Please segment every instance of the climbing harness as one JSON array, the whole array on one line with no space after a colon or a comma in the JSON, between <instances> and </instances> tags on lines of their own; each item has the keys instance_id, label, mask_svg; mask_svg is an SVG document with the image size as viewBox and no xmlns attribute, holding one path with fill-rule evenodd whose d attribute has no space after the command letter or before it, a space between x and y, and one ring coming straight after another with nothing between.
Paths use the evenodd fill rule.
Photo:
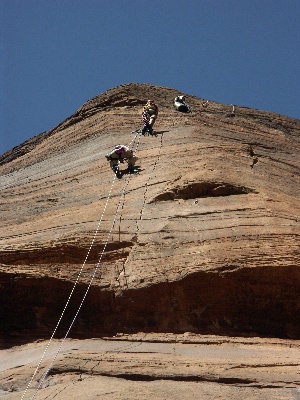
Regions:
<instances>
[{"instance_id":1,"label":"climbing harness","mask_svg":"<svg viewBox=\"0 0 300 400\"><path fill-rule=\"evenodd\" d=\"M142 118L145 124L149 124L150 120L150 114L148 112L144 111L142 114Z\"/></svg>"}]
</instances>

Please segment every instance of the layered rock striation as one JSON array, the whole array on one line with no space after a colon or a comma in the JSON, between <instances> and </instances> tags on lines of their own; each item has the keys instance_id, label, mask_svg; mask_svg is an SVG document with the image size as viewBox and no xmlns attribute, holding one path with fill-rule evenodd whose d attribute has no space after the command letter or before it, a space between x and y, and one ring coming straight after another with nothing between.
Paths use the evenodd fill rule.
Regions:
<instances>
[{"instance_id":1,"label":"layered rock striation","mask_svg":"<svg viewBox=\"0 0 300 400\"><path fill-rule=\"evenodd\" d=\"M92 337L105 334L149 332L197 333L280 337L296 339L300 337L299 204L299 175L300 121L272 113L218 103L186 95L192 110L191 114L183 114L173 109L173 99L179 92L173 89L143 84L125 84L110 90L90 100L71 116L52 130L28 141L0 157L1 219L0 246L0 314L2 338L49 337L64 312L56 334L62 337L79 311L70 333L72 337ZM131 146L137 156L140 173L135 175L124 174L120 180L115 177L104 156L118 143ZM141 127L141 108L148 98L153 98L159 106L159 114L155 127L156 136L144 136L132 131Z\"/></svg>"}]
</instances>

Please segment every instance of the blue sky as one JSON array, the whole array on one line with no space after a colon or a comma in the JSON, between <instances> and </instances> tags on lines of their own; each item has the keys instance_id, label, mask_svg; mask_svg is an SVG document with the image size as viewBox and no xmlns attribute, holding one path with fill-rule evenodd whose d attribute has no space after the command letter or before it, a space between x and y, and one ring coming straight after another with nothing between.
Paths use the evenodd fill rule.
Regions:
<instances>
[{"instance_id":1,"label":"blue sky","mask_svg":"<svg viewBox=\"0 0 300 400\"><path fill-rule=\"evenodd\" d=\"M0 154L36 135L52 128L70 115L89 99L115 86L130 82L147 83L174 88L186 93L210 100L271 111L300 119L299 95L300 91L300 0L150 0L0 0L0 71L1 75L0 102Z\"/></svg>"}]
</instances>

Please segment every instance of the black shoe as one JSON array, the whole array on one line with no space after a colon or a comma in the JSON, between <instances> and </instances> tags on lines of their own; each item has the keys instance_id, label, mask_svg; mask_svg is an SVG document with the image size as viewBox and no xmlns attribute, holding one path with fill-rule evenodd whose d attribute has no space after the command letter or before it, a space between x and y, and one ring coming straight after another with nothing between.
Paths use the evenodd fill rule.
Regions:
<instances>
[{"instance_id":1,"label":"black shoe","mask_svg":"<svg viewBox=\"0 0 300 400\"><path fill-rule=\"evenodd\" d=\"M138 172L138 171L139 170L134 167L128 167L127 171L128 171L129 174L134 174Z\"/></svg>"},{"instance_id":2,"label":"black shoe","mask_svg":"<svg viewBox=\"0 0 300 400\"><path fill-rule=\"evenodd\" d=\"M147 124L145 124L143 129L142 131L142 135L146 135L144 134L148 133L148 135L153 133L151 132L153 131L151 126Z\"/></svg>"}]
</instances>

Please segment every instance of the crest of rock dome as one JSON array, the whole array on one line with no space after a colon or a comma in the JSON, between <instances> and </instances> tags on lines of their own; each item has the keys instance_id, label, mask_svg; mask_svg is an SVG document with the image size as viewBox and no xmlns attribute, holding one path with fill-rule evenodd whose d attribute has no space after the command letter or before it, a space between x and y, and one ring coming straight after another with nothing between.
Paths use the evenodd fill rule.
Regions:
<instances>
[{"instance_id":1,"label":"crest of rock dome","mask_svg":"<svg viewBox=\"0 0 300 400\"><path fill-rule=\"evenodd\" d=\"M300 307L299 236L299 142L300 121L280 115L239 106L227 105L185 94L192 111L189 115L180 113L173 108L174 97L180 93L174 89L145 84L130 83L116 87L91 99L72 115L50 131L34 137L0 157L1 216L0 259L1 304L0 311L2 337L49 337L73 288L77 283L65 316L57 333L63 335L74 315L97 267L90 289L71 332L72 337L85 337L106 334L144 332L185 332L239 335L256 335L299 339L300 332L299 311ZM139 174L116 180L104 156L118 143L129 145L135 150L140 168ZM154 136L143 136L131 132L141 127L141 108L150 97L160 107Z\"/></svg>"}]
</instances>

